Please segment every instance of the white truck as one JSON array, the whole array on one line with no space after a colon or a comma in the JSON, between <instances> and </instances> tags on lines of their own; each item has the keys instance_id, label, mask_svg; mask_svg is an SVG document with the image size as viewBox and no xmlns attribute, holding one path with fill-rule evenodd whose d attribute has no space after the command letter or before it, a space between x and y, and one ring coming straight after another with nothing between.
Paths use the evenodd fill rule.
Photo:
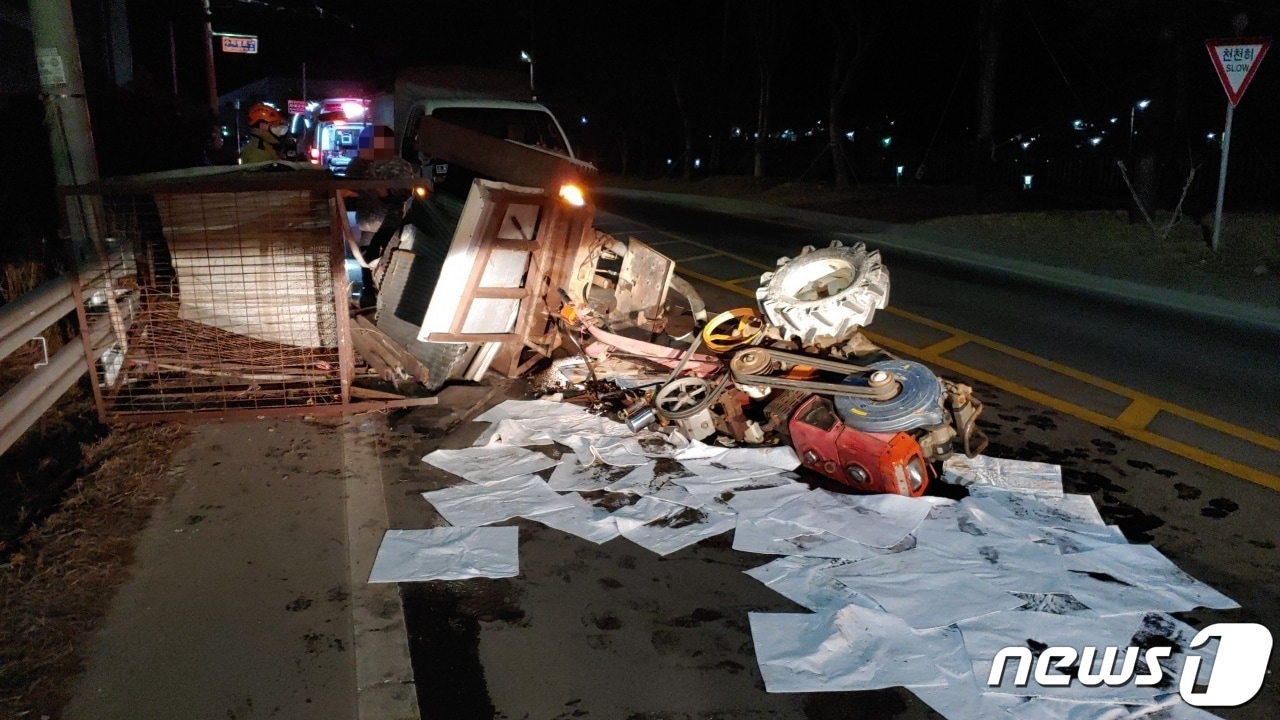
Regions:
<instances>
[{"instance_id":1,"label":"white truck","mask_svg":"<svg viewBox=\"0 0 1280 720\"><path fill-rule=\"evenodd\" d=\"M427 116L502 140L508 140L571 159L577 156L561 125L550 109L534 100L525 75L472 67L421 67L403 70L396 75L393 88L372 97L370 107L371 120L375 123L395 129L398 151L404 159L421 167L427 177L442 175L446 169L433 167L432 158L420 151L417 140L422 119Z\"/></svg>"}]
</instances>

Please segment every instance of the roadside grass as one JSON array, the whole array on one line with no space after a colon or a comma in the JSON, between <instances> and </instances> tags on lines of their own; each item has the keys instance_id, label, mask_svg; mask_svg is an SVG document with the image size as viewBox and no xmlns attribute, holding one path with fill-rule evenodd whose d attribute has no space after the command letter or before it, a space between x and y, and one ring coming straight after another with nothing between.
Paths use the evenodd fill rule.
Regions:
<instances>
[{"instance_id":1,"label":"roadside grass","mask_svg":"<svg viewBox=\"0 0 1280 720\"><path fill-rule=\"evenodd\" d=\"M184 426L168 425L121 427L100 440L82 447L82 460L71 487L52 513L0 548L0 607L4 607L4 622L0 624L0 717L58 717L70 696L72 679L81 671L89 642L105 617L115 590L129 578L137 537L148 522L156 505L172 494L177 482L167 471L172 451L189 432Z\"/></svg>"}]
</instances>

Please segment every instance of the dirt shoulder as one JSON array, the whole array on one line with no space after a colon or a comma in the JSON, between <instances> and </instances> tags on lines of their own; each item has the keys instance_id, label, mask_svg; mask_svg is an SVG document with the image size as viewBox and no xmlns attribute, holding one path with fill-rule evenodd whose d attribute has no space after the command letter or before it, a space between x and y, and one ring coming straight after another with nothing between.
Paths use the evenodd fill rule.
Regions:
<instances>
[{"instance_id":1,"label":"dirt shoulder","mask_svg":"<svg viewBox=\"0 0 1280 720\"><path fill-rule=\"evenodd\" d=\"M5 608L0 630L0 715L7 717L57 717L68 698L69 680L81 671L86 645L106 615L113 595L129 576L137 535L149 520L156 505L171 494L176 482L166 471L172 451L188 431L179 425L120 428L83 449L83 458L61 503L47 516L6 547L0 563L0 607Z\"/></svg>"},{"instance_id":2,"label":"dirt shoulder","mask_svg":"<svg viewBox=\"0 0 1280 720\"><path fill-rule=\"evenodd\" d=\"M919 228L941 244L991 255L1042 264L1265 307L1280 307L1280 217L1274 213L1225 213L1219 253L1209 248L1213 217L1185 215L1174 222L1168 212L1152 218L1155 229L1143 221L1132 225L1120 198L1069 196L1011 190L980 192L968 187L935 187L911 184L899 186L865 186L841 190L822 183L764 180L742 177L716 177L689 182L670 180L646 181L605 177L599 184L619 188L730 198L894 223Z\"/></svg>"}]
</instances>

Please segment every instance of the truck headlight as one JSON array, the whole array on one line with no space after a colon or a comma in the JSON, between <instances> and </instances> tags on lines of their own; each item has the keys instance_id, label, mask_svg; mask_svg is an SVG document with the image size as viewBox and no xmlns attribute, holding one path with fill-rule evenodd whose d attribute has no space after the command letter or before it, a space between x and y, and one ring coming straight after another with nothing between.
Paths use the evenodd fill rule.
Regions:
<instances>
[{"instance_id":1,"label":"truck headlight","mask_svg":"<svg viewBox=\"0 0 1280 720\"><path fill-rule=\"evenodd\" d=\"M559 194L560 198L564 200L572 206L580 207L585 205L585 196L583 190L575 184L565 184L560 187Z\"/></svg>"}]
</instances>

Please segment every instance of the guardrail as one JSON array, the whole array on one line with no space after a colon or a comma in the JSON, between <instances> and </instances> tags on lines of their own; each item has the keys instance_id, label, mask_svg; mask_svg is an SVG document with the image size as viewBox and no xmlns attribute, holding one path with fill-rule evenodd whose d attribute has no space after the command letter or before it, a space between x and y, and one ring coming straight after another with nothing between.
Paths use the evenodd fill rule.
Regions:
<instances>
[{"instance_id":1,"label":"guardrail","mask_svg":"<svg viewBox=\"0 0 1280 720\"><path fill-rule=\"evenodd\" d=\"M68 343L56 353L41 363L0 398L0 454L6 452L31 425L74 385L88 369L83 339ZM64 275L46 283L0 308L0 359L7 357L17 349L39 337L48 328L76 309L75 279ZM105 350L113 340L110 323L100 321L91 326L90 343L95 353Z\"/></svg>"}]
</instances>

